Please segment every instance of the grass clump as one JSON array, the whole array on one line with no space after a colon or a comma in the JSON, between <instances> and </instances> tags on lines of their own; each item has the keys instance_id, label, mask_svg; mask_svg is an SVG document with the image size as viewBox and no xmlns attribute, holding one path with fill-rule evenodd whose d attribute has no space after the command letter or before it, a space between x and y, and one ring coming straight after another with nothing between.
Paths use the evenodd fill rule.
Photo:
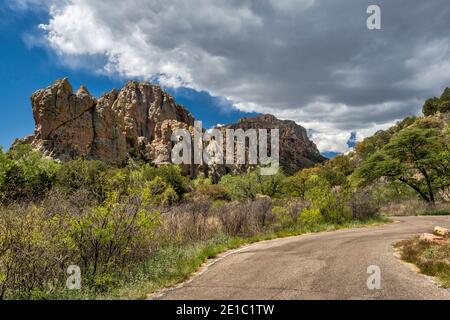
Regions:
<instances>
[{"instance_id":1,"label":"grass clump","mask_svg":"<svg viewBox=\"0 0 450 320\"><path fill-rule=\"evenodd\" d=\"M406 240L399 243L395 246L400 250L402 260L416 265L423 274L435 277L439 280L441 285L446 288L450 288L450 243L447 238L446 244L435 244L423 241L417 237L412 239Z\"/></svg>"}]
</instances>

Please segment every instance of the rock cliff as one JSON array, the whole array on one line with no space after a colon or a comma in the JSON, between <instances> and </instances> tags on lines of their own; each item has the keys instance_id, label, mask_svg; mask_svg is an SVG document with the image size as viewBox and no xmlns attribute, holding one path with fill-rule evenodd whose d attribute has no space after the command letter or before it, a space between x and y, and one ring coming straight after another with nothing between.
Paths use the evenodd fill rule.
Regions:
<instances>
[{"instance_id":1,"label":"rock cliff","mask_svg":"<svg viewBox=\"0 0 450 320\"><path fill-rule=\"evenodd\" d=\"M158 86L145 82L140 83L133 81L129 82L119 91L113 90L98 99L92 96L86 88L81 86L75 94L67 79L61 79L50 86L34 93L31 98L35 127L35 134L17 142L31 144L33 148L61 161L65 161L81 157L101 160L114 165L123 165L131 158L151 161L157 165L170 163L172 143L171 136L173 130L183 128L193 132L194 118L189 111L175 102L173 98ZM294 173L301 168L308 167L325 160L320 154L314 143L308 139L306 130L292 121L282 121L271 115L263 115L258 117L241 119L238 123L226 126L221 129L280 129L280 162L286 173ZM208 168L201 166L185 166L184 172L195 176L198 172L218 176L228 173L240 173L249 168L243 168L219 166Z\"/></svg>"},{"instance_id":2,"label":"rock cliff","mask_svg":"<svg viewBox=\"0 0 450 320\"><path fill-rule=\"evenodd\" d=\"M158 86L147 83L129 82L118 93L115 89L98 99L90 95L87 89L82 86L75 94L67 78L57 81L52 85L33 94L31 98L33 114L35 121L35 133L33 137L28 139L33 147L54 158L64 161L80 157L103 160L108 163L118 165L125 163L130 155L136 158L147 160L155 160L160 163L169 162L171 146L170 137L172 129L189 127L193 125L194 118L185 108L175 103L174 99Z\"/></svg>"},{"instance_id":3,"label":"rock cliff","mask_svg":"<svg viewBox=\"0 0 450 320\"><path fill-rule=\"evenodd\" d=\"M281 120L272 115L267 114L252 118L243 118L238 123L222 127L222 129L231 129L235 130L240 129L246 130L251 129L279 129L279 141L280 149L279 153L280 161L280 165L286 174L294 174L300 169L313 166L317 163L323 162L327 159L321 155L315 144L309 140L306 129L292 121L288 120Z\"/></svg>"}]
</instances>

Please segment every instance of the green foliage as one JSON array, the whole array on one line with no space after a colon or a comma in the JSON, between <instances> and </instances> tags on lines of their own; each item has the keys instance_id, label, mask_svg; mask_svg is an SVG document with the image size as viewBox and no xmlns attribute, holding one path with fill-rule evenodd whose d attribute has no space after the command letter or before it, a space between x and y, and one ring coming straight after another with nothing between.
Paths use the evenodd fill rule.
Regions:
<instances>
[{"instance_id":1,"label":"green foliage","mask_svg":"<svg viewBox=\"0 0 450 320\"><path fill-rule=\"evenodd\" d=\"M61 165L61 167L56 176L56 185L67 193L69 194L80 189L87 190L92 197L99 200L100 202L104 200L108 191L108 181L111 168L109 168L103 161L93 161L81 159L70 161Z\"/></svg>"},{"instance_id":2,"label":"green foliage","mask_svg":"<svg viewBox=\"0 0 450 320\"><path fill-rule=\"evenodd\" d=\"M284 185L284 194L291 197L296 197L304 200L306 191L307 190L306 183L310 177L319 173L319 167L314 168L309 168L301 170L295 175L287 178Z\"/></svg>"},{"instance_id":3,"label":"green foliage","mask_svg":"<svg viewBox=\"0 0 450 320\"><path fill-rule=\"evenodd\" d=\"M0 149L0 201L3 203L12 203L18 201L28 201L36 199L40 199L49 191L53 184L57 170L59 169L59 165L51 159L47 159L40 153L33 151L29 145L19 145L5 154Z\"/></svg>"},{"instance_id":4,"label":"green foliage","mask_svg":"<svg viewBox=\"0 0 450 320\"><path fill-rule=\"evenodd\" d=\"M180 167L175 165L165 165L158 167L153 167L148 164L146 164L141 168L143 177L147 181L151 181L156 177L160 177L169 185L173 188L179 197L180 197L189 191L189 183L187 178L183 176Z\"/></svg>"},{"instance_id":5,"label":"green foliage","mask_svg":"<svg viewBox=\"0 0 450 320\"><path fill-rule=\"evenodd\" d=\"M405 201L412 198L416 195L414 190L407 185L396 180L395 181L379 182L371 185L372 191L372 195L375 202L379 205L386 205L390 203Z\"/></svg>"},{"instance_id":6,"label":"green foliage","mask_svg":"<svg viewBox=\"0 0 450 320\"><path fill-rule=\"evenodd\" d=\"M427 116L433 115L438 112L442 113L446 113L450 111L450 88L446 88L440 98L435 97L427 100L424 105L423 108L423 113L426 117Z\"/></svg>"},{"instance_id":7,"label":"green foliage","mask_svg":"<svg viewBox=\"0 0 450 320\"><path fill-rule=\"evenodd\" d=\"M282 228L286 227L293 224L289 211L287 208L279 206L275 206L272 210L273 215L274 214L276 221L277 224Z\"/></svg>"},{"instance_id":8,"label":"green foliage","mask_svg":"<svg viewBox=\"0 0 450 320\"><path fill-rule=\"evenodd\" d=\"M423 129L415 127L411 127L403 130L379 151L372 155L360 168L357 173L363 180L365 184L373 182L382 177L388 178L393 181L397 180L409 186L423 199L427 202L434 203L437 190L448 185L448 178L450 174L449 168L450 160L448 152L448 145L446 141L447 137L443 137L438 129L433 128L429 129Z\"/></svg>"},{"instance_id":9,"label":"green foliage","mask_svg":"<svg viewBox=\"0 0 450 320\"><path fill-rule=\"evenodd\" d=\"M145 182L144 186L141 192L143 200L145 205L150 205L155 207L162 206L170 206L178 201L178 195L173 188L160 177L158 176L151 181Z\"/></svg>"},{"instance_id":10,"label":"green foliage","mask_svg":"<svg viewBox=\"0 0 450 320\"><path fill-rule=\"evenodd\" d=\"M300 216L300 220L303 225L309 225L307 226L313 225L317 225L323 222L323 217L321 213L320 209L314 208L309 208L311 209L306 209L302 212Z\"/></svg>"},{"instance_id":11,"label":"green foliage","mask_svg":"<svg viewBox=\"0 0 450 320\"><path fill-rule=\"evenodd\" d=\"M113 272L122 270L130 264L145 259L145 255L149 253L151 240L154 235L153 230L160 224L160 215L158 211L153 211L145 206L146 199L134 198L127 198L119 199L118 194L112 193L107 195L105 203L94 208L77 217L71 217L69 221L70 227L68 231L70 247L74 252L75 260L79 262L86 280L99 290L106 290L111 283Z\"/></svg>"},{"instance_id":12,"label":"green foliage","mask_svg":"<svg viewBox=\"0 0 450 320\"><path fill-rule=\"evenodd\" d=\"M48 295L61 286L64 275L63 265L69 262L70 253L67 247L66 237L67 223L63 216L53 216L48 214L41 208L33 206L26 207L14 206L9 208L1 208L0 213L0 299L37 299L44 295Z\"/></svg>"},{"instance_id":13,"label":"green foliage","mask_svg":"<svg viewBox=\"0 0 450 320\"><path fill-rule=\"evenodd\" d=\"M255 200L258 194L265 195L276 198L282 195L284 185L286 178L283 173L280 172L275 175L267 176L260 175L258 171L254 171L245 175L237 176L227 175L222 178L219 183L225 190L231 200L244 200L246 199Z\"/></svg>"},{"instance_id":14,"label":"green foliage","mask_svg":"<svg viewBox=\"0 0 450 320\"><path fill-rule=\"evenodd\" d=\"M355 150L356 156L363 160L367 159L367 158L383 148L392 138L394 136L404 129L414 125L419 119L415 117L407 117L399 122L394 126L386 130L379 131L372 136L365 139L361 142L356 145Z\"/></svg>"},{"instance_id":15,"label":"green foliage","mask_svg":"<svg viewBox=\"0 0 450 320\"><path fill-rule=\"evenodd\" d=\"M195 192L199 194L203 195L210 199L214 201L224 201L229 200L229 198L228 194L223 185L211 184L201 184L196 187Z\"/></svg>"},{"instance_id":16,"label":"green foliage","mask_svg":"<svg viewBox=\"0 0 450 320\"><path fill-rule=\"evenodd\" d=\"M448 209L437 209L433 210L427 210L419 213L419 215L424 216L450 216L450 210Z\"/></svg>"},{"instance_id":17,"label":"green foliage","mask_svg":"<svg viewBox=\"0 0 450 320\"><path fill-rule=\"evenodd\" d=\"M322 177L316 176L312 176L307 182L307 191L305 195L306 200L310 202L312 210L318 210L325 221L333 223L341 223L350 219L351 217L351 211L346 203L349 197L349 193L343 189L338 192L337 191L333 191L328 181Z\"/></svg>"}]
</instances>

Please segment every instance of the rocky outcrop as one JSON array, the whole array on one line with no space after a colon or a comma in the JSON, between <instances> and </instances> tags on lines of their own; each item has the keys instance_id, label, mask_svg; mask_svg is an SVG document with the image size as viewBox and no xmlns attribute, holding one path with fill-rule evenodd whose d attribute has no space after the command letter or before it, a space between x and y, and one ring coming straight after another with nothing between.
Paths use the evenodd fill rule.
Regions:
<instances>
[{"instance_id":1,"label":"rocky outcrop","mask_svg":"<svg viewBox=\"0 0 450 320\"><path fill-rule=\"evenodd\" d=\"M159 87L145 82L140 83L133 81L126 84L124 88L119 91L113 90L97 100L90 94L86 88L82 87L75 93L67 79L57 80L53 85L38 91L32 95L31 99L35 124L35 135L30 141L33 147L54 158L64 161L80 157L103 160L108 163L119 165L127 161L130 155L136 158L166 162L170 160L170 152L171 146L170 135L172 128L189 127L193 125L194 118L185 108L175 103L174 99Z\"/></svg>"},{"instance_id":2,"label":"rocky outcrop","mask_svg":"<svg viewBox=\"0 0 450 320\"><path fill-rule=\"evenodd\" d=\"M57 81L52 85L33 94L31 99L35 123L35 134L18 142L28 143L38 150L53 158L65 161L81 157L101 160L114 165L121 165L126 163L130 157L152 162L158 165L171 162L172 132L177 129L186 129L193 133L194 118L185 108L177 104L172 97L158 86L145 82L129 81L121 91L113 90L98 99L92 96L86 88L82 86L75 94L67 78ZM280 129L280 161L285 173L294 173L300 169L325 160L320 154L314 143L309 140L305 129L292 121L281 121L270 114L254 118L245 118L236 123L221 129ZM216 179L226 173L236 174L251 170L250 166L230 165L196 166L190 165L183 168L185 173L194 176L201 172Z\"/></svg>"},{"instance_id":3,"label":"rocky outcrop","mask_svg":"<svg viewBox=\"0 0 450 320\"><path fill-rule=\"evenodd\" d=\"M306 129L292 121L288 120L281 120L272 115L263 115L253 118L243 118L238 123L222 127L222 130L231 129L235 130L240 129L246 130L251 129L279 129L279 143L280 149L279 153L280 159L280 165L286 174L294 174L300 169L314 166L317 163L323 162L327 159L321 155L314 142L309 140Z\"/></svg>"},{"instance_id":4,"label":"rocky outcrop","mask_svg":"<svg viewBox=\"0 0 450 320\"><path fill-rule=\"evenodd\" d=\"M427 233L422 233L419 238L421 241L428 242L434 244L441 245L445 243L445 241L444 237L440 236L437 236L433 234Z\"/></svg>"}]
</instances>

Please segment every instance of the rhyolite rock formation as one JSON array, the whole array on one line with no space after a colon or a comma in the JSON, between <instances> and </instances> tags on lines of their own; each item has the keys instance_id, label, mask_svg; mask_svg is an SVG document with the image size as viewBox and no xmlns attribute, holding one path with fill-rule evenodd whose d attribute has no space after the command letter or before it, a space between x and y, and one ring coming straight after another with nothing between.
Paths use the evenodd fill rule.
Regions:
<instances>
[{"instance_id":1,"label":"rhyolite rock formation","mask_svg":"<svg viewBox=\"0 0 450 320\"><path fill-rule=\"evenodd\" d=\"M175 103L174 99L158 86L147 83L129 82L119 91L113 90L98 99L90 95L87 89L82 86L75 94L67 79L57 80L53 85L33 93L31 98L33 114L35 121L35 133L33 137L25 139L35 148L56 159L65 161L79 157L102 160L108 163L118 165L124 164L130 156L141 159L148 160L152 159L160 163L170 162L170 151L172 146L170 139L172 129L181 128L188 128L193 126L194 118L185 108Z\"/></svg>"},{"instance_id":2,"label":"rhyolite rock formation","mask_svg":"<svg viewBox=\"0 0 450 320\"><path fill-rule=\"evenodd\" d=\"M309 140L306 129L290 120L281 120L272 115L267 114L252 118L243 118L237 123L222 127L222 129L231 129L236 130L241 129L245 130L254 129L279 129L279 143L280 147L279 154L280 165L286 174L294 174L300 169L314 166L317 163L323 162L327 159L321 155L314 142ZM268 144L268 150L270 150L270 144Z\"/></svg>"},{"instance_id":3,"label":"rhyolite rock formation","mask_svg":"<svg viewBox=\"0 0 450 320\"><path fill-rule=\"evenodd\" d=\"M80 157L101 160L114 165L124 165L131 158L150 161L158 165L170 163L172 145L171 136L173 130L181 128L193 132L194 118L188 110L176 103L172 97L159 86L144 82L129 81L120 91L113 90L96 100L83 85L75 94L69 81L65 78L44 89L35 92L31 98L35 127L34 135L20 140L15 143L28 143L45 154L61 161L66 161ZM282 121L270 115L264 115L259 117L242 119L239 123L224 127L232 129L280 129L280 154L281 164L287 173L293 173L301 168L308 167L325 160L320 154L314 143L309 140L305 129L292 121ZM222 175L228 173L237 173L235 168L223 166L207 168L203 166L185 166L184 171L194 176L201 172L207 175Z\"/></svg>"}]
</instances>

